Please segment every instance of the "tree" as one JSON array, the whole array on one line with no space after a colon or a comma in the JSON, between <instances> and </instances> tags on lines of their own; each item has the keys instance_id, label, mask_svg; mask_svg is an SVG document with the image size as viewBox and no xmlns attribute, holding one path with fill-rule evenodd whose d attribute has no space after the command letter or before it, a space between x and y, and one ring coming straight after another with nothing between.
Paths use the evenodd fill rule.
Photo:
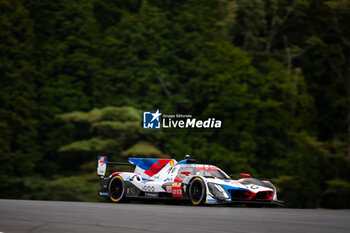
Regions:
<instances>
[{"instance_id":1,"label":"tree","mask_svg":"<svg viewBox=\"0 0 350 233\"><path fill-rule=\"evenodd\" d=\"M90 138L86 138L82 140L72 142L59 148L59 152L63 153L67 153L71 164L76 161L75 165L94 160L98 154L104 154L110 156L112 160L119 160L130 155L137 156L151 157L149 156L160 157L165 156L162 152L149 143L141 141L142 139L140 132L142 115L140 111L132 107L118 107L108 106L100 109L94 109L89 112L74 112L57 115L60 119L68 122L72 122L78 125L88 127L90 132Z\"/></svg>"},{"instance_id":2,"label":"tree","mask_svg":"<svg viewBox=\"0 0 350 233\"><path fill-rule=\"evenodd\" d=\"M37 112L38 108L37 101L37 84L38 80L37 75L37 71L31 59L33 55L33 45L35 38L33 31L33 23L26 8L22 5L21 1L13 1L1 0L0 3L1 14L0 25L1 42L0 47L1 52L0 73L0 156L0 175L6 175L8 176L30 174L34 171L36 164L41 158L40 148L38 144L38 127Z\"/></svg>"},{"instance_id":3,"label":"tree","mask_svg":"<svg viewBox=\"0 0 350 233\"><path fill-rule=\"evenodd\" d=\"M79 135L79 131L74 135L69 125L64 125L58 120L54 116L61 113L77 110L88 110L93 102L92 95L91 84L94 77L99 77L101 61L96 55L98 54L96 39L97 35L95 20L93 16L93 5L94 1L85 0L83 1L66 1L54 2L32 1L24 1L35 23L34 30L36 35L34 61L38 69L40 79L38 81L39 88L38 91L38 119L40 123L39 133L43 151L45 158L40 165L40 170L48 175L53 174L58 170L63 168L58 166L57 157L57 148L69 142Z\"/></svg>"}]
</instances>

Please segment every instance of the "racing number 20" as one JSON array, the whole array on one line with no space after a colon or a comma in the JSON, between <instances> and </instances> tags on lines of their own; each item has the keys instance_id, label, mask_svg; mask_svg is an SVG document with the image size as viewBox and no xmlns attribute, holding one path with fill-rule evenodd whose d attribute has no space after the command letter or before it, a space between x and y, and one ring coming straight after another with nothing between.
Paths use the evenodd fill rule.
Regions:
<instances>
[{"instance_id":1,"label":"racing number 20","mask_svg":"<svg viewBox=\"0 0 350 233\"><path fill-rule=\"evenodd\" d=\"M181 183L173 183L172 186L172 196L175 197L183 197L181 185Z\"/></svg>"},{"instance_id":2,"label":"racing number 20","mask_svg":"<svg viewBox=\"0 0 350 233\"><path fill-rule=\"evenodd\" d=\"M172 193L176 195L182 195L182 190L180 189L173 189Z\"/></svg>"}]
</instances>

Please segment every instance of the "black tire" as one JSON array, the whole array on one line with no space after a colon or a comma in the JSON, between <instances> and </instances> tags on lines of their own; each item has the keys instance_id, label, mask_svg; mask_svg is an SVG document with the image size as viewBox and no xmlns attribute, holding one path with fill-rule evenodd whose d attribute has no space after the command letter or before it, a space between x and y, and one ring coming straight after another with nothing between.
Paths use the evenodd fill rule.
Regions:
<instances>
[{"instance_id":1,"label":"black tire","mask_svg":"<svg viewBox=\"0 0 350 233\"><path fill-rule=\"evenodd\" d=\"M197 177L191 181L191 182L189 186L189 196L190 200L193 205L201 205L205 202L206 196L206 188L205 184L201 178Z\"/></svg>"},{"instance_id":2,"label":"black tire","mask_svg":"<svg viewBox=\"0 0 350 233\"><path fill-rule=\"evenodd\" d=\"M121 202L125 201L125 183L122 177L118 175L113 177L112 178L109 183L108 190L111 201L118 203Z\"/></svg>"}]
</instances>

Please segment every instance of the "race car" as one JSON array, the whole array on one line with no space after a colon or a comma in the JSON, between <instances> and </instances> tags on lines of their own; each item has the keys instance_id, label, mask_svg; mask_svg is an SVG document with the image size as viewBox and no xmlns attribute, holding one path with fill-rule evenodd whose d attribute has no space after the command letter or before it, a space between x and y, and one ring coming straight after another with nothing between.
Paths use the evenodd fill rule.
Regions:
<instances>
[{"instance_id":1,"label":"race car","mask_svg":"<svg viewBox=\"0 0 350 233\"><path fill-rule=\"evenodd\" d=\"M238 180L233 180L223 171L216 166L204 164L198 164L187 155L184 160L178 162L173 159L130 158L129 163L107 162L107 156L98 156L98 163L97 172L100 177L100 186L97 194L108 198L112 201L117 203L127 200L141 198L183 200L189 200L193 205L212 204L239 203L266 205L282 205L283 202L277 199L277 192L275 186L270 182L266 180L253 178L248 174L241 174L242 178ZM126 165L135 166L134 172L115 172L107 177L105 176L107 165Z\"/></svg>"}]
</instances>

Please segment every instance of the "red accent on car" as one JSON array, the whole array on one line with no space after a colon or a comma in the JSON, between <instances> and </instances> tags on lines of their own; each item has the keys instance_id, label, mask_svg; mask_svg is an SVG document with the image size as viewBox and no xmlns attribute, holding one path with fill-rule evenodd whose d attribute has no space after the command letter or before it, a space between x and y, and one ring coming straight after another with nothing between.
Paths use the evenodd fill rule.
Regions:
<instances>
[{"instance_id":1,"label":"red accent on car","mask_svg":"<svg viewBox=\"0 0 350 233\"><path fill-rule=\"evenodd\" d=\"M158 159L158 163L163 167L171 161L173 159Z\"/></svg>"},{"instance_id":2,"label":"red accent on car","mask_svg":"<svg viewBox=\"0 0 350 233\"><path fill-rule=\"evenodd\" d=\"M158 173L163 167L171 161L171 159L158 159L157 163L153 163L151 167L147 170L144 173L151 177Z\"/></svg>"},{"instance_id":3,"label":"red accent on car","mask_svg":"<svg viewBox=\"0 0 350 233\"><path fill-rule=\"evenodd\" d=\"M188 175L192 172L190 171L181 171L180 173L185 175L188 176L190 176Z\"/></svg>"},{"instance_id":4,"label":"red accent on car","mask_svg":"<svg viewBox=\"0 0 350 233\"><path fill-rule=\"evenodd\" d=\"M273 191L262 191L257 193L256 192L255 199L258 200L263 200L268 201L272 200L274 193Z\"/></svg>"},{"instance_id":5,"label":"red accent on car","mask_svg":"<svg viewBox=\"0 0 350 233\"><path fill-rule=\"evenodd\" d=\"M155 174L147 170L145 170L144 173L151 177Z\"/></svg>"},{"instance_id":6,"label":"red accent on car","mask_svg":"<svg viewBox=\"0 0 350 233\"><path fill-rule=\"evenodd\" d=\"M203 167L197 166L196 168L199 170L213 171L217 171L219 169L215 167Z\"/></svg>"},{"instance_id":7,"label":"red accent on car","mask_svg":"<svg viewBox=\"0 0 350 233\"><path fill-rule=\"evenodd\" d=\"M255 193L254 193L250 191L246 191L244 194L246 195L246 199L250 200L251 199L254 197Z\"/></svg>"},{"instance_id":8,"label":"red accent on car","mask_svg":"<svg viewBox=\"0 0 350 233\"><path fill-rule=\"evenodd\" d=\"M182 198L183 196L182 188L181 187L181 183L173 183L172 186L172 196L175 197Z\"/></svg>"},{"instance_id":9,"label":"red accent on car","mask_svg":"<svg viewBox=\"0 0 350 233\"><path fill-rule=\"evenodd\" d=\"M246 174L242 173L240 174L242 178L251 178L251 175L250 174Z\"/></svg>"},{"instance_id":10,"label":"red accent on car","mask_svg":"<svg viewBox=\"0 0 350 233\"><path fill-rule=\"evenodd\" d=\"M255 193L249 190L245 191L246 190L230 190L231 197L234 199L241 199L250 200L254 197Z\"/></svg>"},{"instance_id":11,"label":"red accent on car","mask_svg":"<svg viewBox=\"0 0 350 233\"><path fill-rule=\"evenodd\" d=\"M149 169L150 172L154 174L157 174L163 167L159 165L158 166L155 162Z\"/></svg>"},{"instance_id":12,"label":"red accent on car","mask_svg":"<svg viewBox=\"0 0 350 233\"><path fill-rule=\"evenodd\" d=\"M182 182L182 179L177 175L174 180L174 182Z\"/></svg>"},{"instance_id":13,"label":"red accent on car","mask_svg":"<svg viewBox=\"0 0 350 233\"><path fill-rule=\"evenodd\" d=\"M115 172L110 176L114 177L113 176L121 174L123 172Z\"/></svg>"}]
</instances>

